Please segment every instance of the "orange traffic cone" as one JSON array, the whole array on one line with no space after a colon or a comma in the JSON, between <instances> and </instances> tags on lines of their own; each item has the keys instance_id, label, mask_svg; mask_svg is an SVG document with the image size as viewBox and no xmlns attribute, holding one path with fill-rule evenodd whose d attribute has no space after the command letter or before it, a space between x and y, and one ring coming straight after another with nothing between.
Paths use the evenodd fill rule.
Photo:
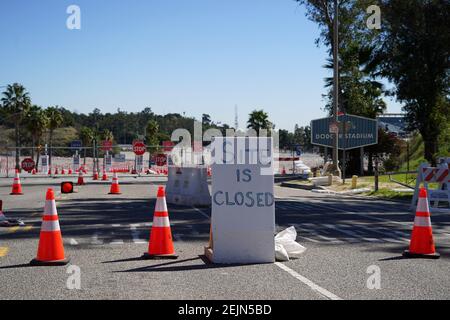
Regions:
<instances>
[{"instance_id":1,"label":"orange traffic cone","mask_svg":"<svg viewBox=\"0 0 450 320\"><path fill-rule=\"evenodd\" d=\"M112 183L111 185L109 194L121 194L119 184L118 176L116 172L114 172L113 179L112 178Z\"/></svg>"},{"instance_id":2,"label":"orange traffic cone","mask_svg":"<svg viewBox=\"0 0 450 320\"><path fill-rule=\"evenodd\" d=\"M97 171L94 171L93 176L93 180L96 181L99 179L99 175Z\"/></svg>"},{"instance_id":3,"label":"orange traffic cone","mask_svg":"<svg viewBox=\"0 0 450 320\"><path fill-rule=\"evenodd\" d=\"M58 167L56 167L55 171L55 175L58 175L59 173Z\"/></svg>"},{"instance_id":4,"label":"orange traffic cone","mask_svg":"<svg viewBox=\"0 0 450 320\"><path fill-rule=\"evenodd\" d=\"M73 174L73 172L71 168L68 169L68 174L71 175Z\"/></svg>"},{"instance_id":5,"label":"orange traffic cone","mask_svg":"<svg viewBox=\"0 0 450 320\"><path fill-rule=\"evenodd\" d=\"M107 173L105 169L103 169L102 181L107 181L108 179Z\"/></svg>"},{"instance_id":6,"label":"orange traffic cone","mask_svg":"<svg viewBox=\"0 0 450 320\"><path fill-rule=\"evenodd\" d=\"M425 187L420 189L419 196L414 224L409 250L404 251L403 256L410 258L426 258L437 259L441 256L436 251L433 236L428 199Z\"/></svg>"},{"instance_id":7,"label":"orange traffic cone","mask_svg":"<svg viewBox=\"0 0 450 320\"><path fill-rule=\"evenodd\" d=\"M80 168L79 173L77 184L77 185L81 186L79 185L83 185L85 184L84 179L83 172Z\"/></svg>"},{"instance_id":8,"label":"orange traffic cone","mask_svg":"<svg viewBox=\"0 0 450 320\"><path fill-rule=\"evenodd\" d=\"M65 256L62 237L58 217L56 206L55 197L53 189L48 189L46 196L46 200L44 209L44 213L42 221L37 257L30 262L31 265L42 266L48 266L65 265L70 261Z\"/></svg>"},{"instance_id":9,"label":"orange traffic cone","mask_svg":"<svg viewBox=\"0 0 450 320\"><path fill-rule=\"evenodd\" d=\"M284 166L282 170L282 175L286 175L286 170Z\"/></svg>"},{"instance_id":10,"label":"orange traffic cone","mask_svg":"<svg viewBox=\"0 0 450 320\"><path fill-rule=\"evenodd\" d=\"M143 255L142 258L147 259L161 259L165 258L170 259L175 259L179 258L175 254L170 225L164 187L159 187L157 195L157 199L155 209L149 243L148 252Z\"/></svg>"},{"instance_id":11,"label":"orange traffic cone","mask_svg":"<svg viewBox=\"0 0 450 320\"><path fill-rule=\"evenodd\" d=\"M22 188L19 175L19 171L17 170L16 169L15 177L13 181L12 190L13 191L9 194L12 195L22 195Z\"/></svg>"}]
</instances>

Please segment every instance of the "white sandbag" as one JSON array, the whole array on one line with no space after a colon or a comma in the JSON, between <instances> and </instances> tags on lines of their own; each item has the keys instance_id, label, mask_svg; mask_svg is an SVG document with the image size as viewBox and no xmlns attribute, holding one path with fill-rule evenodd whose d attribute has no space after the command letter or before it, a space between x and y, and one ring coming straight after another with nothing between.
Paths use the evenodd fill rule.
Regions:
<instances>
[{"instance_id":1,"label":"white sandbag","mask_svg":"<svg viewBox=\"0 0 450 320\"><path fill-rule=\"evenodd\" d=\"M276 243L275 246L275 257L277 261L289 261L289 256L287 252L283 246L279 244Z\"/></svg>"},{"instance_id":2,"label":"white sandbag","mask_svg":"<svg viewBox=\"0 0 450 320\"><path fill-rule=\"evenodd\" d=\"M287 254L289 259L292 258L299 258L301 254L305 252L306 248L301 245L295 241L297 237L297 233L294 226L292 226L282 231L275 236L275 244L283 247ZM277 257L277 251L276 254Z\"/></svg>"}]
</instances>

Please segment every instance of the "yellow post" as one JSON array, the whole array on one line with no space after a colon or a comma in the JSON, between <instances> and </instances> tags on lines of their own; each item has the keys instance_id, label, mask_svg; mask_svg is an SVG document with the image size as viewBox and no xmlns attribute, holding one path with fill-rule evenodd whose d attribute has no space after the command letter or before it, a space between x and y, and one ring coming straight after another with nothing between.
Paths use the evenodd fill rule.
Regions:
<instances>
[{"instance_id":1,"label":"yellow post","mask_svg":"<svg viewBox=\"0 0 450 320\"><path fill-rule=\"evenodd\" d=\"M354 175L353 177L352 175L352 184L351 188L354 189L358 188L357 187L358 176Z\"/></svg>"}]
</instances>

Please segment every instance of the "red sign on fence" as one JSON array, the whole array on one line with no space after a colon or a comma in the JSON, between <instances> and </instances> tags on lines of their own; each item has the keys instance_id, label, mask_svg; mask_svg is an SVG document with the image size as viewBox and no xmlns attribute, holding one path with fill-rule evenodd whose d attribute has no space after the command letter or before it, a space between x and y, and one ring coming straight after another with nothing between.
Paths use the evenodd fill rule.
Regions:
<instances>
[{"instance_id":1,"label":"red sign on fence","mask_svg":"<svg viewBox=\"0 0 450 320\"><path fill-rule=\"evenodd\" d=\"M133 144L133 152L137 155L144 155L146 151L146 145L141 141L135 141Z\"/></svg>"},{"instance_id":2,"label":"red sign on fence","mask_svg":"<svg viewBox=\"0 0 450 320\"><path fill-rule=\"evenodd\" d=\"M163 141L162 146L163 144L163 151L166 152L171 152L173 148L175 145L175 143L171 141Z\"/></svg>"},{"instance_id":3,"label":"red sign on fence","mask_svg":"<svg viewBox=\"0 0 450 320\"><path fill-rule=\"evenodd\" d=\"M113 145L112 141L108 140L104 140L106 141L102 141L102 150L105 151L112 151L112 147Z\"/></svg>"},{"instance_id":4,"label":"red sign on fence","mask_svg":"<svg viewBox=\"0 0 450 320\"><path fill-rule=\"evenodd\" d=\"M21 166L24 171L30 172L35 168L35 164L34 160L30 158L27 158L22 161Z\"/></svg>"},{"instance_id":5,"label":"red sign on fence","mask_svg":"<svg viewBox=\"0 0 450 320\"><path fill-rule=\"evenodd\" d=\"M164 154L158 154L154 157L156 165L159 166L165 166L167 162L167 156Z\"/></svg>"}]
</instances>

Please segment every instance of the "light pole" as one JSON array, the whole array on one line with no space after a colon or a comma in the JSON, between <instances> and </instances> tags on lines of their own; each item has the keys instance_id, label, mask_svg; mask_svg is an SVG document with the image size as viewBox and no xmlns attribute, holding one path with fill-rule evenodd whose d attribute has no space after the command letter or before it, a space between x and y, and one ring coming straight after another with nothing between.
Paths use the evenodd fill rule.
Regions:
<instances>
[{"instance_id":1,"label":"light pole","mask_svg":"<svg viewBox=\"0 0 450 320\"><path fill-rule=\"evenodd\" d=\"M334 0L334 15L333 38L333 89L333 119L334 123L338 124L338 117L339 99L339 93L338 95L339 87L339 37L338 30L339 26L338 13L339 9L338 4L338 0ZM334 171L333 175L341 177L338 161L339 149L339 129L334 133L333 146L333 159Z\"/></svg>"}]
</instances>

